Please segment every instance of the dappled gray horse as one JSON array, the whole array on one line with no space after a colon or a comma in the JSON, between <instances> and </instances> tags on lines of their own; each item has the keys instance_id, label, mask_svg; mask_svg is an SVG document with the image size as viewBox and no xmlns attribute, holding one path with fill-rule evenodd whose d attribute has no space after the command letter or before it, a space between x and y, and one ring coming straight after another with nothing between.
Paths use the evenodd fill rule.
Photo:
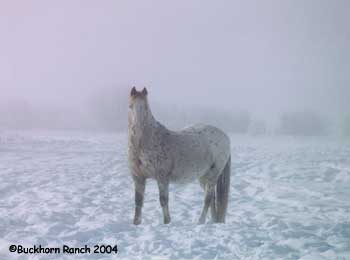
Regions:
<instances>
[{"instance_id":1,"label":"dappled gray horse","mask_svg":"<svg viewBox=\"0 0 350 260\"><path fill-rule=\"evenodd\" d=\"M147 92L145 88L140 92L133 87L130 94L129 101L128 124L129 137L128 150L128 159L130 171L135 184L135 209L134 224L140 224L145 188L146 178L154 178L158 183L160 203L163 211L164 223L170 223L170 216L168 206L169 182L184 183L197 179L204 190L204 205L198 223L205 223L207 213L210 206L213 222L224 222L227 208L230 183L230 138L223 132L214 126L195 125L176 132L167 129L153 117L147 99Z\"/></svg>"}]
</instances>

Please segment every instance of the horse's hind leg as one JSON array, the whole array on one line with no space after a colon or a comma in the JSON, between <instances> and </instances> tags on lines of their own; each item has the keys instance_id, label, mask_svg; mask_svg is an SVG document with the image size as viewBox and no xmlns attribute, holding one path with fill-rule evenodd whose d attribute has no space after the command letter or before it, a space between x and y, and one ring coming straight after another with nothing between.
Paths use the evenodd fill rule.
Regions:
<instances>
[{"instance_id":1,"label":"horse's hind leg","mask_svg":"<svg viewBox=\"0 0 350 260\"><path fill-rule=\"evenodd\" d=\"M216 201L216 194L217 193L213 192L210 205L210 209L212 221L215 223L217 222L217 218ZM205 192L205 187L206 185L203 180L200 179L200 182L201 186Z\"/></svg>"},{"instance_id":2,"label":"horse's hind leg","mask_svg":"<svg viewBox=\"0 0 350 260\"><path fill-rule=\"evenodd\" d=\"M216 196L214 191L213 196L211 200L210 208L212 221L215 223L217 222L217 217L216 202Z\"/></svg>"},{"instance_id":3,"label":"horse's hind leg","mask_svg":"<svg viewBox=\"0 0 350 260\"><path fill-rule=\"evenodd\" d=\"M205 196L204 197L204 205L199 219L198 224L204 224L206 220L206 216L210 205L215 197L215 185L212 185L208 183L204 185Z\"/></svg>"},{"instance_id":4,"label":"horse's hind leg","mask_svg":"<svg viewBox=\"0 0 350 260\"><path fill-rule=\"evenodd\" d=\"M135 212L134 219L133 223L138 226L141 222L142 209L144 197L145 187L145 178L134 175L132 175L134 181L135 191Z\"/></svg>"},{"instance_id":5,"label":"horse's hind leg","mask_svg":"<svg viewBox=\"0 0 350 260\"><path fill-rule=\"evenodd\" d=\"M170 217L168 205L169 197L169 180L165 178L163 180L163 178L157 180L159 191L159 198L163 213L163 216L164 224L166 224L170 223L171 218Z\"/></svg>"}]
</instances>

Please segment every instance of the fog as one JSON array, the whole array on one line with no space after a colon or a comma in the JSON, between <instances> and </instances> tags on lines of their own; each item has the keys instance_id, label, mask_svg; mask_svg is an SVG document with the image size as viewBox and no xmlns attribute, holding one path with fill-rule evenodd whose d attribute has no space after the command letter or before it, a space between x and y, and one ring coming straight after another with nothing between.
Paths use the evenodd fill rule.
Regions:
<instances>
[{"instance_id":1,"label":"fog","mask_svg":"<svg viewBox=\"0 0 350 260\"><path fill-rule=\"evenodd\" d=\"M148 88L150 103L155 115L167 126L177 128L199 121L214 123L234 132L262 132L300 134L323 134L333 132L350 133L350 50L350 2L345 0L331 1L198 1L67 1L11 1L1 0L0 5L0 89L0 129L36 129L125 130L126 123L127 99L129 90L132 86Z\"/></svg>"}]
</instances>

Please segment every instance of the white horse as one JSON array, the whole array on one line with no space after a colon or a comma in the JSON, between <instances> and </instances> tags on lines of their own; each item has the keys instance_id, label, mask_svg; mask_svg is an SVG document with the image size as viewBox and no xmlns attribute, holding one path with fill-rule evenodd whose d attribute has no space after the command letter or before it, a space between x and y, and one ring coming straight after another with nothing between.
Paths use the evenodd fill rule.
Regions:
<instances>
[{"instance_id":1,"label":"white horse","mask_svg":"<svg viewBox=\"0 0 350 260\"><path fill-rule=\"evenodd\" d=\"M210 206L213 222L224 222L227 208L230 183L230 166L231 162L230 147L230 139L224 132L213 126L195 125L177 132L169 130L153 118L147 99L147 92L145 88L140 92L133 87L131 91L129 101L128 124L129 139L128 148L128 159L130 171L135 184L135 208L134 225L141 224L141 212L143 204L146 178L152 178L156 180L159 188L159 197L165 224L170 223L170 216L168 206L168 188L170 182L183 183L198 179L205 193L203 210L199 219L200 224L205 223L207 213Z\"/></svg>"}]
</instances>

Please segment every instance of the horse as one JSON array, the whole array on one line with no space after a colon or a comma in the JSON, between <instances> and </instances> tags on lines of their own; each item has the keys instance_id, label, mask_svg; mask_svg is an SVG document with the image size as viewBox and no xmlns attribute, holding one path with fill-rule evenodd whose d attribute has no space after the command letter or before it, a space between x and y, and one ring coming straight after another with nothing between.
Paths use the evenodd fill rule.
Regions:
<instances>
[{"instance_id":1,"label":"horse","mask_svg":"<svg viewBox=\"0 0 350 260\"><path fill-rule=\"evenodd\" d=\"M223 131L213 126L197 124L178 131L169 130L155 119L152 114L148 101L148 93L145 87L141 92L132 87L129 97L128 122L128 165L134 184L135 213L133 223L137 225L141 224L142 209L144 198L146 179L151 178L156 180L159 191L159 199L163 214L163 221L165 225L171 222L168 204L169 183L186 183L198 179L200 184L204 191L204 204L197 224L205 224L209 206L213 223L224 223L228 204L230 184L231 164L230 139Z\"/></svg>"}]
</instances>

